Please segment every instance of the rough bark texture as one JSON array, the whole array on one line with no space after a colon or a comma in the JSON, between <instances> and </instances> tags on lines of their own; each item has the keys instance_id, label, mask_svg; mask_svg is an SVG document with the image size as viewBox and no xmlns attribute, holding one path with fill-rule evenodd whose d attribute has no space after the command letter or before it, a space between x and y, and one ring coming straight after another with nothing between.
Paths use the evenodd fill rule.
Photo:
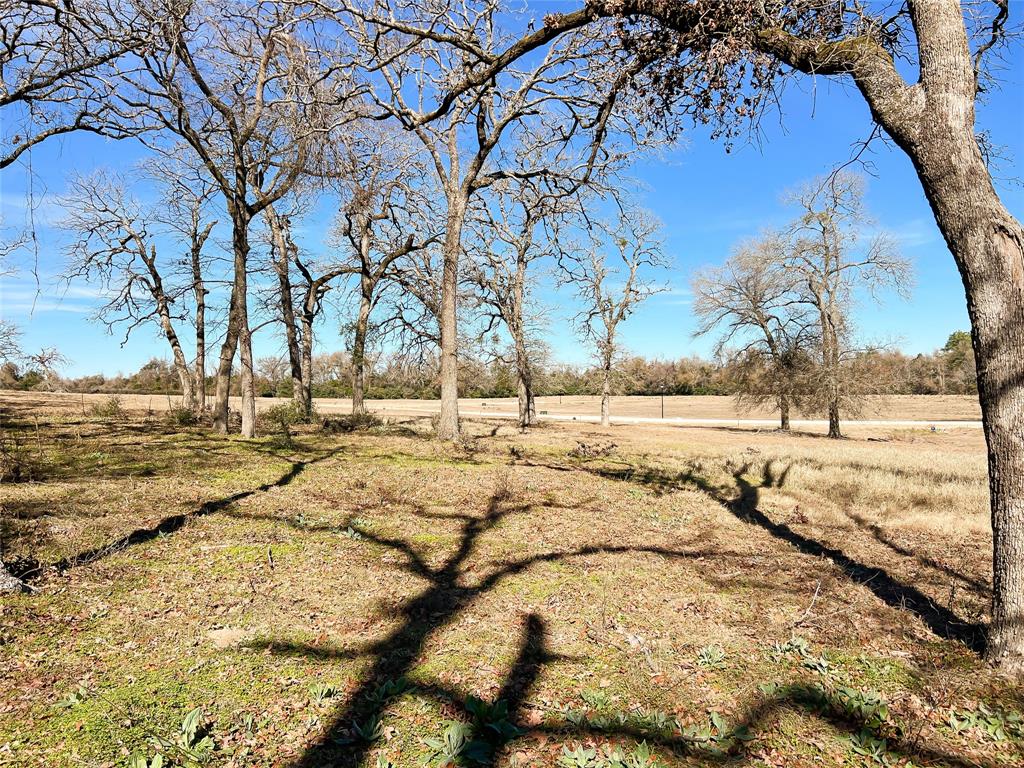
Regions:
<instances>
[{"instance_id":1,"label":"rough bark texture","mask_svg":"<svg viewBox=\"0 0 1024 768\"><path fill-rule=\"evenodd\" d=\"M603 362L602 369L601 417L601 425L605 427L610 427L610 408L611 386L612 362L610 358L606 358Z\"/></svg>"},{"instance_id":2,"label":"rough bark texture","mask_svg":"<svg viewBox=\"0 0 1024 768\"><path fill-rule=\"evenodd\" d=\"M440 359L440 411L437 426L437 437L442 440L455 440L459 437L458 394L458 357L457 316L458 266L461 249L461 240L467 202L461 195L450 201L443 252L443 267L441 291L441 311L438 319L441 342Z\"/></svg>"},{"instance_id":3,"label":"rough bark texture","mask_svg":"<svg viewBox=\"0 0 1024 768\"><path fill-rule=\"evenodd\" d=\"M248 316L247 268L249 248L248 235L248 220L241 226L235 225L233 236L234 264L234 283L236 290L236 316L238 339L240 369L241 419L241 433L243 437L251 438L256 436L256 421L254 373L254 364L252 348L252 338Z\"/></svg>"},{"instance_id":4,"label":"rough bark texture","mask_svg":"<svg viewBox=\"0 0 1024 768\"><path fill-rule=\"evenodd\" d=\"M270 229L275 253L274 268L278 278L281 318L285 328L285 335L292 386L292 399L308 415L311 406L304 386L302 356L300 350L293 302L290 269L292 253L289 239L286 229L288 225L286 220L275 212L269 205L266 210L266 220Z\"/></svg>"},{"instance_id":5,"label":"rough bark texture","mask_svg":"<svg viewBox=\"0 0 1024 768\"><path fill-rule=\"evenodd\" d=\"M372 283L368 276L364 274L361 279L361 291L360 302L354 335L352 353L352 414L361 415L366 413L365 400L365 371L366 367L365 350L373 290Z\"/></svg>"}]
</instances>

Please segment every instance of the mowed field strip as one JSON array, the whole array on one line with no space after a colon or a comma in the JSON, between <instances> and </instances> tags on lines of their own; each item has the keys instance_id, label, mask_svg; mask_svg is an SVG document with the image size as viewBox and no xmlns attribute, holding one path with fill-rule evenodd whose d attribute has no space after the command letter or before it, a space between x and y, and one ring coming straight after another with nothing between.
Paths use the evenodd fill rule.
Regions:
<instances>
[{"instance_id":1,"label":"mowed field strip","mask_svg":"<svg viewBox=\"0 0 1024 768\"><path fill-rule=\"evenodd\" d=\"M769 408L740 411L731 396L619 396L612 399L612 423L627 425L775 427L778 416ZM844 423L853 427L948 428L978 428L982 426L977 396L971 395L894 395L867 398L863 412L856 418L844 418ZM539 418L558 421L599 422L599 396L539 396L536 400ZM518 415L516 398L460 398L460 416L475 418L514 419ZM367 400L368 409L383 416L426 416L439 412L439 401L410 399ZM132 395L119 395L126 408L161 411L181 398L174 395ZM316 409L323 414L350 413L351 401L345 398L316 398ZM53 397L80 401L84 409L111 396L106 394L55 393ZM825 419L797 417L791 420L792 428L818 431L828 426ZM260 410L288 401L282 398L257 398L257 405ZM241 400L232 397L232 408L238 408ZM0 393L2 397L15 393Z\"/></svg>"}]
</instances>

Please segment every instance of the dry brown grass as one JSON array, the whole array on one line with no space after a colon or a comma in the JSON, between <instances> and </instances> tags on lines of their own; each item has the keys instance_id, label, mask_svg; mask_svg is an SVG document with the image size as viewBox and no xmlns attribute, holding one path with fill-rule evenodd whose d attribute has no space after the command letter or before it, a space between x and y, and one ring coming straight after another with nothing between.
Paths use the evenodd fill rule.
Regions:
<instances>
[{"instance_id":1,"label":"dry brown grass","mask_svg":"<svg viewBox=\"0 0 1024 768\"><path fill-rule=\"evenodd\" d=\"M977 396L947 395L943 396L895 395L867 398L864 411L860 418L894 420L974 421L981 419ZM727 419L775 419L778 413L770 408L739 410L733 397L724 396L669 396L665 398L665 418ZM552 396L537 398L537 409L551 414L596 416L600 413L599 398L595 396ZM657 418L661 416L661 397L621 396L612 399L612 416ZM418 415L437 412L438 401L424 400L368 400L371 410L393 415ZM87 414L91 408L110 399L110 395L68 394L48 395L48 406L69 413ZM118 396L126 407L138 411L162 412L180 401L179 396L126 394ZM477 399L462 398L459 407L468 412L516 413L518 405L514 399L505 398ZM317 398L316 407L324 414L350 413L351 401L347 399ZM32 393L0 392L0 398L15 401L34 398ZM279 398L258 398L257 405L262 409L287 401ZM233 397L231 406L238 409L239 401Z\"/></svg>"},{"instance_id":2,"label":"dry brown grass","mask_svg":"<svg viewBox=\"0 0 1024 768\"><path fill-rule=\"evenodd\" d=\"M202 706L218 746L213 765L279 766L420 764L451 719L468 720L468 696L505 700L523 733L507 743L491 735L497 766L553 765L564 746L650 743L663 765L863 765L849 738L874 739L886 760L923 765L1011 765L1020 756L1020 733L997 742L973 727L957 733L947 725L951 714L979 712L979 702L1007 712L1024 707L1022 689L989 673L972 647L988 601L990 563L983 444L979 431L928 433L857 430L849 441L731 429L549 425L522 435L505 422L470 422L466 444L455 449L429 440L426 418L378 431L340 436L300 433L291 447L166 428L158 418L108 422L81 416L62 401L40 397L5 403L8 428L50 468L43 480L0 485L9 552L39 562L35 593L6 600L0 612L0 760L31 766L121 765L154 734L171 735L186 710ZM892 713L876 726L844 703L842 689L879 693ZM687 741L711 711L724 720L719 741ZM579 441L617 445L609 455L589 460L569 458ZM363 743L354 729L381 717L380 739ZM403 678L414 687L391 698L379 694L381 684ZM795 637L807 641L808 655L772 648ZM310 688L329 683L338 693L316 700ZM656 712L685 729L652 726ZM59 704L82 685L81 701ZM729 738L747 725L753 740Z\"/></svg>"}]
</instances>

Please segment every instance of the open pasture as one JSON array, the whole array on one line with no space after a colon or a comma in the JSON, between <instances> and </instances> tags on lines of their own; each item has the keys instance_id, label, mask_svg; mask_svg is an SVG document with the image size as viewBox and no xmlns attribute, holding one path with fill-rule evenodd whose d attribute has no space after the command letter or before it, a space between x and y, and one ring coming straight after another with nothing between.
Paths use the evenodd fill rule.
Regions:
<instances>
[{"instance_id":1,"label":"open pasture","mask_svg":"<svg viewBox=\"0 0 1024 768\"><path fill-rule=\"evenodd\" d=\"M863 431L844 441L732 428L617 428L551 422L524 435L502 420L468 421L466 439L456 447L429 440L429 419L413 418L338 436L303 427L288 441L277 435L249 441L168 425L160 413L85 417L63 397L3 395L6 462L20 461L23 475L1 486L4 546L34 590L0 603L0 765L123 766L135 755L152 757L161 738L183 766L188 755L215 766L440 765L635 765L649 752L659 765L894 765L1001 766L1021 760L1024 690L990 671L978 656L989 597L990 549L983 441L979 431ZM198 708L198 730L183 736L181 721Z\"/></svg>"}]
</instances>

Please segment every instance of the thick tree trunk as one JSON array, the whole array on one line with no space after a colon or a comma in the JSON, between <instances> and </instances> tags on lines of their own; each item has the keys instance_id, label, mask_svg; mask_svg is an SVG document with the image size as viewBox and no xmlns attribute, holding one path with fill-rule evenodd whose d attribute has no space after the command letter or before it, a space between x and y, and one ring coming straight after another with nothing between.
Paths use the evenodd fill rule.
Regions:
<instances>
[{"instance_id":1,"label":"thick tree trunk","mask_svg":"<svg viewBox=\"0 0 1024 768\"><path fill-rule=\"evenodd\" d=\"M224 341L221 346L216 378L213 420L215 431L227 434L229 426L229 403L231 370L237 347L238 331L237 312L235 294L235 288L233 288L229 305L228 325Z\"/></svg>"},{"instance_id":2,"label":"thick tree trunk","mask_svg":"<svg viewBox=\"0 0 1024 768\"><path fill-rule=\"evenodd\" d=\"M977 382L987 445L993 544L993 588L992 619L986 657L1010 673L1024 673L1024 230L1002 205L994 189L973 134L952 135L931 125L929 140L921 143L915 159L937 221L960 271L965 286L977 372Z\"/></svg>"},{"instance_id":3,"label":"thick tree trunk","mask_svg":"<svg viewBox=\"0 0 1024 768\"><path fill-rule=\"evenodd\" d=\"M352 350L352 414L361 415L366 413L364 398L365 394L365 349L372 298L372 284L364 274L361 283L361 293L360 304L354 334Z\"/></svg>"},{"instance_id":4,"label":"thick tree trunk","mask_svg":"<svg viewBox=\"0 0 1024 768\"><path fill-rule=\"evenodd\" d=\"M611 360L606 360L602 367L603 372L602 381L601 408L601 425L605 427L610 427L610 408L611 386Z\"/></svg>"},{"instance_id":5,"label":"thick tree trunk","mask_svg":"<svg viewBox=\"0 0 1024 768\"><path fill-rule=\"evenodd\" d=\"M788 395L784 393L779 396L780 420L780 430L785 431L790 431L790 403Z\"/></svg>"},{"instance_id":6,"label":"thick tree trunk","mask_svg":"<svg viewBox=\"0 0 1024 768\"><path fill-rule=\"evenodd\" d=\"M878 113L885 104L876 105L876 116L912 159L943 236L957 263L965 288L988 457L991 515L993 534L993 585L992 618L985 655L1005 672L1024 674L1024 228L1003 206L993 186L974 133L975 77L960 5L953 0L919 0L911 5L918 37L923 100L921 118L906 124L893 120L891 127Z\"/></svg>"},{"instance_id":7,"label":"thick tree trunk","mask_svg":"<svg viewBox=\"0 0 1024 768\"><path fill-rule=\"evenodd\" d=\"M536 424L536 411L533 391L528 375L525 377L521 372L518 377L518 398L519 426L524 429L528 428Z\"/></svg>"},{"instance_id":8,"label":"thick tree trunk","mask_svg":"<svg viewBox=\"0 0 1024 768\"><path fill-rule=\"evenodd\" d=\"M253 438L256 434L256 410L255 406L254 365L252 349L252 337L248 319L247 268L249 251L248 230L250 220L247 212L237 209L232 212L233 236L233 291L235 323L240 366L241 414L242 420L241 431L242 437ZM218 395L220 390L220 382L218 382ZM224 354L222 350L222 364L224 359Z\"/></svg>"},{"instance_id":9,"label":"thick tree trunk","mask_svg":"<svg viewBox=\"0 0 1024 768\"><path fill-rule=\"evenodd\" d=\"M449 211L443 253L443 266L439 326L441 343L440 358L440 411L437 427L437 437L442 440L457 441L460 432L458 410L458 356L457 309L458 272L462 230L465 218L466 200L460 199L449 201Z\"/></svg>"}]
</instances>

